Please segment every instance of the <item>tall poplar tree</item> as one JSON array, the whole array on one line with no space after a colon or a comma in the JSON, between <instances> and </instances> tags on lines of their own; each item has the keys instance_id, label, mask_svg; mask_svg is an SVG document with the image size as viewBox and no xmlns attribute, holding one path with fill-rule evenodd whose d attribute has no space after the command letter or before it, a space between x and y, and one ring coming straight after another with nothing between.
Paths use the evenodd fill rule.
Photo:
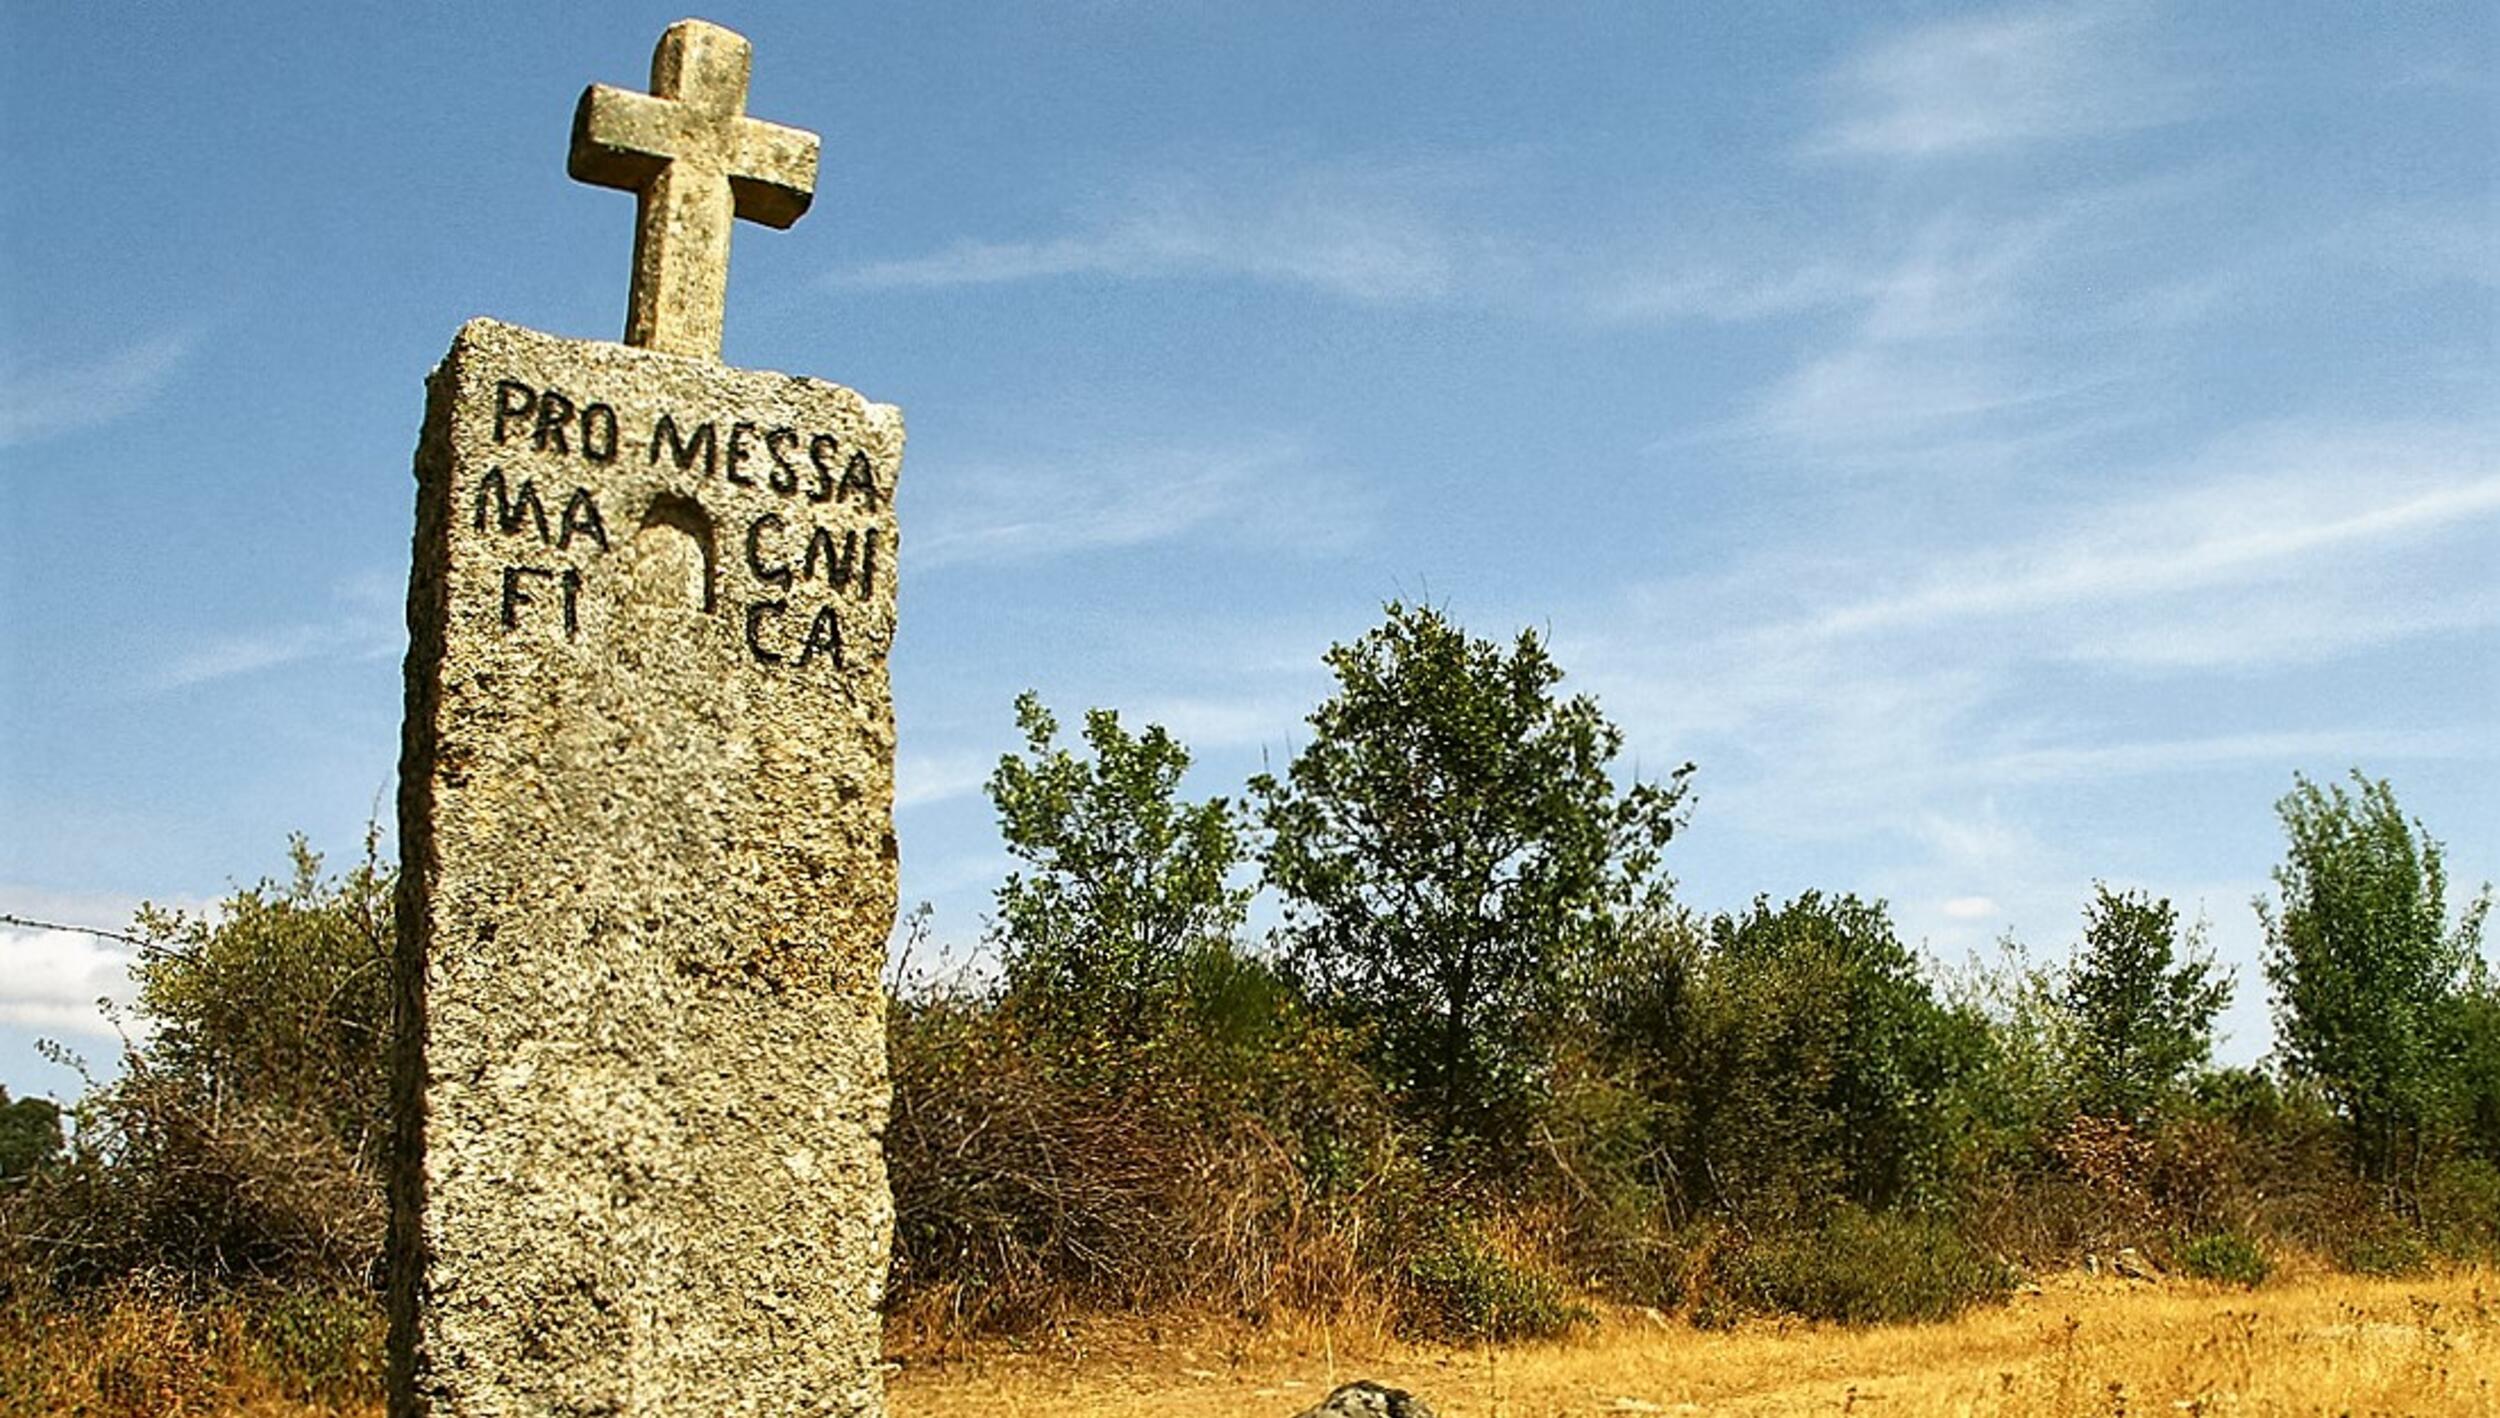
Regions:
<instances>
[{"instance_id":1,"label":"tall poplar tree","mask_svg":"<svg viewBox=\"0 0 2500 1418\"><path fill-rule=\"evenodd\" d=\"M2288 840L2287 858L2274 874L2280 904L2256 901L2267 939L2265 970L2273 990L2279 1047L2289 1068L2318 1082L2347 1125L2354 1161L2364 1177L2406 1186L2418 1180L2431 1130L2456 1088L2454 1010L2490 904L2488 886L2468 905L2453 928L2447 923L2444 849L2415 821L2406 820L2388 783L2353 772L2351 794L2340 783L2323 788L2301 776L2277 806Z\"/></svg>"}]
</instances>

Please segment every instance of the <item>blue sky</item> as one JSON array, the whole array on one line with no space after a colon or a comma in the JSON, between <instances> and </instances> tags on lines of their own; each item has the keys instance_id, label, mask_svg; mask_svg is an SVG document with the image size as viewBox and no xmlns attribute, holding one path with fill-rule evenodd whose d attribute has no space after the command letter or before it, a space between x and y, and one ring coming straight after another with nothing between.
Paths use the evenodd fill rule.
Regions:
<instances>
[{"instance_id":1,"label":"blue sky","mask_svg":"<svg viewBox=\"0 0 2500 1418\"><path fill-rule=\"evenodd\" d=\"M1166 723L1199 753L1193 789L1216 794L1289 754L1328 683L1318 657L1397 596L1429 599L1486 636L1538 625L1651 773L1697 761L1697 811L1669 856L1685 900L1711 910L1815 887L1887 898L1906 934L1952 962L2010 932L2045 956L2063 952L2095 877L2174 897L2241 974L2226 1057L2267 1047L2252 898L2281 853L2272 807L2297 772L2388 776L2470 887L2500 865L2500 14L2487 5L1132 5L741 5L707 14L756 42L751 113L826 135L818 201L793 231L737 234L726 358L840 380L908 413L897 696L905 901L933 901L939 938L968 951L1005 863L979 782L1013 738L1014 694ZM113 926L142 898L197 905L280 868L291 830L345 858L392 792L420 381L470 315L607 339L621 328L632 201L563 176L570 108L587 82L640 85L667 11L642 5L195 6L21 6L1 60L0 265L0 912ZM91 1001L124 988L109 941L0 932L0 1081L16 1092L70 1088L30 1047L48 1035L107 1065L115 1048Z\"/></svg>"}]
</instances>

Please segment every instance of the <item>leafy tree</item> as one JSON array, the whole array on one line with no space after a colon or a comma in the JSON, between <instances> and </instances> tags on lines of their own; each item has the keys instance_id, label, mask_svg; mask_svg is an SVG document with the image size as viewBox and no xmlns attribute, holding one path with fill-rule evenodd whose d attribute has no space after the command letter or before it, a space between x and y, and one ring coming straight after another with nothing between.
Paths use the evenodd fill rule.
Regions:
<instances>
[{"instance_id":1,"label":"leafy tree","mask_svg":"<svg viewBox=\"0 0 2500 1418\"><path fill-rule=\"evenodd\" d=\"M1032 869L1010 875L997 892L996 932L1012 992L1048 1005L1046 1016L1075 1031L1126 1039L1149 1027L1197 953L1229 941L1244 917L1249 891L1229 883L1244 854L1237 811L1224 798L1184 802L1177 791L1191 760L1186 749L1158 725L1132 736L1108 708L1088 711L1084 732L1090 760L1057 745L1057 721L1030 691L1016 701L1028 752L1004 756L987 784L1008 849Z\"/></svg>"},{"instance_id":2,"label":"leafy tree","mask_svg":"<svg viewBox=\"0 0 2500 1418\"><path fill-rule=\"evenodd\" d=\"M2481 959L2472 962L2468 981L2453 1003L2451 1032L2458 1048L2455 1109L2469 1147L2495 1167L2500 1167L2500 980Z\"/></svg>"},{"instance_id":3,"label":"leafy tree","mask_svg":"<svg viewBox=\"0 0 2500 1418\"><path fill-rule=\"evenodd\" d=\"M1502 1106L1518 1096L1533 1066L1535 1009L1572 961L1610 938L1623 911L1662 891L1659 856L1678 825L1690 764L1660 782L1619 789L1607 771L1623 739L1589 696L1556 697L1562 673L1534 631L1523 631L1509 649L1467 635L1437 610L1391 602L1382 625L1326 653L1338 690L1308 718L1315 734L1281 778L1263 773L1251 782L1267 837L1265 873L1284 895L1290 958L1323 993L1364 1012L1375 1032L1379 1063L1444 1142L1485 1129Z\"/></svg>"},{"instance_id":4,"label":"leafy tree","mask_svg":"<svg viewBox=\"0 0 2500 1418\"><path fill-rule=\"evenodd\" d=\"M59 1279L81 1282L155 1268L210 1279L264 1277L291 1283L357 1286L370 1280L380 1259L383 1225L381 1180L389 1136L388 1075L393 873L377 860L370 836L363 861L334 877L300 838L292 844L292 878L241 888L208 917L142 907L135 931L152 942L133 965L139 1019L149 1027L127 1052L122 1076L94 1089L78 1106L75 1142L69 1158L38 1173L17 1198Z\"/></svg>"},{"instance_id":5,"label":"leafy tree","mask_svg":"<svg viewBox=\"0 0 2500 1418\"><path fill-rule=\"evenodd\" d=\"M2323 789L2302 777L2276 807L2289 840L2286 860L2274 873L2280 904L2255 901L2267 938L2265 970L2273 987L2279 1046L2290 1070L2319 1084L2347 1126L2355 1164L2369 1180L2409 1185L2418 1179L2428 1136L2455 1084L2451 1008L2469 961L2475 958L2490 899L2487 886L2452 928L2446 923L2444 850L2417 822L2405 819L2388 784L2353 771L2353 794L2338 784Z\"/></svg>"},{"instance_id":6,"label":"leafy tree","mask_svg":"<svg viewBox=\"0 0 2500 1418\"><path fill-rule=\"evenodd\" d=\"M1871 1208L1902 1200L1941 1171L1946 1097L1957 1078L1978 1063L1985 1044L1985 1023L1940 1004L1880 904L1810 892L1778 908L1759 897L1742 916L1720 915L1711 924L1683 1076L1686 1174L1711 1178L1716 1201L1755 1214L1811 1215L1823 1201L1843 1198Z\"/></svg>"},{"instance_id":7,"label":"leafy tree","mask_svg":"<svg viewBox=\"0 0 2500 1418\"><path fill-rule=\"evenodd\" d=\"M137 931L157 943L134 965L138 1013L155 1027L131 1061L136 1069L228 1106L290 1112L316 1123L354 1157L378 1164L389 1142L390 981L395 874L376 856L377 838L369 834L363 859L343 876L324 877L322 857L300 836L289 843L291 877L238 890L210 918L142 907Z\"/></svg>"},{"instance_id":8,"label":"leafy tree","mask_svg":"<svg viewBox=\"0 0 2500 1418\"><path fill-rule=\"evenodd\" d=\"M63 1149L59 1107L48 1099L30 1097L10 1100L5 1087L0 1087L0 1183L22 1180L57 1158Z\"/></svg>"},{"instance_id":9,"label":"leafy tree","mask_svg":"<svg viewBox=\"0 0 2500 1418\"><path fill-rule=\"evenodd\" d=\"M2063 982L2063 1002L2075 1022L2072 1063L2078 1104L2084 1112L2140 1124L2188 1070L2209 1059L2214 1019L2229 999L2231 984L2202 945L2200 926L2182 936L2173 904L2141 892L2115 893L2096 883L2094 900L2087 907L2083 943Z\"/></svg>"},{"instance_id":10,"label":"leafy tree","mask_svg":"<svg viewBox=\"0 0 2500 1418\"><path fill-rule=\"evenodd\" d=\"M1975 1035L1976 1047L1967 1067L1961 1068L1948 1094L1953 1142L1949 1168L1958 1179L1976 1179L2026 1169L2038 1160L2047 1141L2069 1123L2075 1108L2072 1060L2076 1054L2077 1021L2066 1000L2070 969L2034 961L2024 946L2009 933L1998 940L1994 959L1973 957L1963 969L1948 971L1940 982L1940 1002Z\"/></svg>"}]
</instances>

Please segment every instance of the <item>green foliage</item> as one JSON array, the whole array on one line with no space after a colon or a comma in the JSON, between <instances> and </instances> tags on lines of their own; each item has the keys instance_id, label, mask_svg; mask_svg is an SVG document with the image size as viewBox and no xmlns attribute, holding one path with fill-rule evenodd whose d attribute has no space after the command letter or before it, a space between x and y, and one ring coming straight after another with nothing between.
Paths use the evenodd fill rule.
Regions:
<instances>
[{"instance_id":1,"label":"green foliage","mask_svg":"<svg viewBox=\"0 0 2500 1418\"><path fill-rule=\"evenodd\" d=\"M1623 913L1660 892L1659 855L1678 825L1689 764L1661 783L1618 788L1607 770L1623 739L1588 696L1556 697L1561 672L1534 631L1523 631L1509 649L1470 637L1436 610L1389 603L1383 624L1326 654L1338 690L1309 717L1314 736L1280 779L1263 773L1251 782L1266 832L1265 875L1283 894L1291 957L1324 996L1359 1011L1376 1030L1378 1064L1442 1141L1494 1135L1531 1089L1542 1051L1541 1011L1574 962L1616 938Z\"/></svg>"},{"instance_id":2,"label":"green foliage","mask_svg":"<svg viewBox=\"0 0 2500 1418\"><path fill-rule=\"evenodd\" d=\"M1090 760L1057 745L1057 721L1029 691L1016 702L1028 754L1004 756L988 784L1008 849L1032 869L1010 875L997 892L996 937L1012 990L1065 1032L1130 1045L1157 1023L1191 963L1228 941L1242 920L1249 891L1228 884L1243 855L1236 812L1224 798L1190 804L1176 795L1190 761L1187 750L1158 725L1132 736L1111 709L1089 711L1084 732Z\"/></svg>"},{"instance_id":3,"label":"green foliage","mask_svg":"<svg viewBox=\"0 0 2500 1418\"><path fill-rule=\"evenodd\" d=\"M1844 1205L1831 1210L1816 1226L1783 1228L1732 1248L1717 1260L1716 1293L1704 1318L1732 1318L1732 1313L1780 1313L1856 1325L1945 1320L1975 1303L2000 1300L2010 1291L2015 1277L2006 1265L1975 1250L1947 1221L1901 1212L1872 1213Z\"/></svg>"},{"instance_id":4,"label":"green foliage","mask_svg":"<svg viewBox=\"0 0 2500 1418\"><path fill-rule=\"evenodd\" d=\"M1908 1197L1942 1170L1947 1092L1977 1062L1985 1031L1978 1020L1940 1005L1880 905L1810 892L1777 909L1761 898L1743 915L1714 919L1680 1038L1666 1038L1661 1070L1680 1106L1685 1177L1709 1180L1711 1199L1751 1216L1812 1215L1834 1197L1874 1209Z\"/></svg>"},{"instance_id":5,"label":"green foliage","mask_svg":"<svg viewBox=\"0 0 2500 1418\"><path fill-rule=\"evenodd\" d=\"M0 1184L21 1181L58 1158L63 1148L59 1106L44 1098L10 1099L4 1086L0 1088Z\"/></svg>"},{"instance_id":6,"label":"green foliage","mask_svg":"<svg viewBox=\"0 0 2500 1418\"><path fill-rule=\"evenodd\" d=\"M2472 961L2467 982L2451 1001L2448 1034L2453 1041L2455 1065L2452 1077L2452 1115L2461 1132L2464 1146L2483 1162L2500 1169L2500 981L2483 960Z\"/></svg>"},{"instance_id":7,"label":"green foliage","mask_svg":"<svg viewBox=\"0 0 2500 1418\"><path fill-rule=\"evenodd\" d=\"M1973 959L1965 968L1947 973L1940 982L1941 1000L1973 1047L1949 1084L1943 1101L1949 1149L1945 1164L1949 1180L1959 1189L1984 1188L2041 1164L2046 1146L2075 1113L2072 1063L2077 1023L2065 1000L2067 970L2034 962L2011 936L1999 940L1994 960Z\"/></svg>"},{"instance_id":8,"label":"green foliage","mask_svg":"<svg viewBox=\"0 0 2500 1418\"><path fill-rule=\"evenodd\" d=\"M44 1170L14 1199L24 1232L58 1281L86 1285L146 1271L218 1283L261 1278L317 1288L366 1286L379 1263L384 1225L380 1181L389 1136L387 1070L393 875L372 852L343 876L324 876L318 856L299 839L292 844L292 877L241 889L208 918L142 908L137 931L152 941L134 965L138 1016L150 1027L130 1049L121 1078L93 1090L78 1106L75 1148L64 1162Z\"/></svg>"},{"instance_id":9,"label":"green foliage","mask_svg":"<svg viewBox=\"0 0 2500 1418\"><path fill-rule=\"evenodd\" d=\"M291 878L283 884L267 880L229 896L212 919L142 907L137 931L157 943L134 965L138 1014L155 1028L131 1062L157 1078L244 1106L293 1113L315 1122L355 1159L378 1162L390 1138L388 1098L394 873L375 856L376 838L369 836L363 859L341 877L323 877L322 859L300 836L290 843Z\"/></svg>"},{"instance_id":10,"label":"green foliage","mask_svg":"<svg viewBox=\"0 0 2500 1418\"><path fill-rule=\"evenodd\" d=\"M2201 927L2181 936L2172 903L2141 893L2116 894L2096 883L2094 900L2087 908L2084 941L2064 979L2063 1002L2074 1022L2072 1065L2077 1104L2085 1111L2141 1124L2184 1076L2209 1058L2214 1020L2230 997L2230 983L2201 944Z\"/></svg>"},{"instance_id":11,"label":"green foliage","mask_svg":"<svg viewBox=\"0 0 2500 1418\"><path fill-rule=\"evenodd\" d=\"M1406 1280L1409 1302L1405 1310L1408 1331L1436 1338L1502 1341L1553 1337L1594 1319L1590 1309L1571 1300L1565 1288L1551 1276L1502 1253L1474 1226L1462 1221L1450 1226L1443 1235L1418 1250L1408 1265Z\"/></svg>"},{"instance_id":12,"label":"green foliage","mask_svg":"<svg viewBox=\"0 0 2500 1418\"><path fill-rule=\"evenodd\" d=\"M2500 1166L2477 1156L2461 1156L2449 1158L2432 1170L2422 1189L2419 1206L2422 1224L2432 1244L2445 1255L2491 1263L2500 1260Z\"/></svg>"},{"instance_id":13,"label":"green foliage","mask_svg":"<svg viewBox=\"0 0 2500 1418\"><path fill-rule=\"evenodd\" d=\"M348 1404L364 1398L380 1385L384 1370L385 1328L371 1298L276 1290L257 1294L251 1307L249 1331L261 1365L270 1373L285 1377L291 1399L306 1403Z\"/></svg>"},{"instance_id":14,"label":"green foliage","mask_svg":"<svg viewBox=\"0 0 2500 1418\"><path fill-rule=\"evenodd\" d=\"M2339 784L2323 789L2303 778L2276 806L2290 843L2287 858L2274 874L2281 903L2256 902L2267 935L2266 973L2274 989L2279 1050L2289 1069L2319 1084L2348 1125L2355 1164L2366 1179L2410 1188L2418 1183L2434 1129L2456 1094L2452 1002L2476 953L2490 900L2488 888L2467 906L2453 929L2446 923L2444 850L2416 823L2405 819L2388 784L2354 771L2352 795Z\"/></svg>"},{"instance_id":15,"label":"green foliage","mask_svg":"<svg viewBox=\"0 0 2500 1418\"><path fill-rule=\"evenodd\" d=\"M2392 1278L2419 1274L2429 1268L2433 1257L2427 1239L2418 1231L2397 1218L2382 1216L2346 1235L2336 1257L2343 1268L2355 1274Z\"/></svg>"},{"instance_id":16,"label":"green foliage","mask_svg":"<svg viewBox=\"0 0 2500 1418\"><path fill-rule=\"evenodd\" d=\"M2234 1231L2222 1231L2199 1236L2179 1249L2176 1259L2180 1269L2194 1277L2253 1289L2271 1274L2271 1263L2261 1248L2249 1238Z\"/></svg>"}]
</instances>

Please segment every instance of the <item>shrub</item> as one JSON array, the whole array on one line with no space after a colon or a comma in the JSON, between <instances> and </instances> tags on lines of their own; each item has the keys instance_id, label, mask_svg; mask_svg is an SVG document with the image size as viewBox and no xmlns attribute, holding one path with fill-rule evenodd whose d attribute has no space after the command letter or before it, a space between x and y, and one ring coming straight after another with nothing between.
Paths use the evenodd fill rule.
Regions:
<instances>
[{"instance_id":1,"label":"shrub","mask_svg":"<svg viewBox=\"0 0 2500 1418\"><path fill-rule=\"evenodd\" d=\"M2207 1234L2189 1242L2177 1252L2177 1263L2184 1272L2198 1278L2253 1288L2264 1281L2271 1272L2271 1262L2253 1241L2238 1233L2225 1231Z\"/></svg>"},{"instance_id":2,"label":"shrub","mask_svg":"<svg viewBox=\"0 0 2500 1418\"><path fill-rule=\"evenodd\" d=\"M1649 1040L1650 1072L1674 1137L1675 1165L1697 1209L1723 1209L1754 1225L1815 1217L1833 1200L1876 1209L1928 1197L1940 1182L1949 1116L1943 1103L1957 1079L1978 1064L1974 1017L1940 1004L1881 905L1810 891L1781 907L1759 897L1743 916L1716 916L1677 1008Z\"/></svg>"},{"instance_id":3,"label":"shrub","mask_svg":"<svg viewBox=\"0 0 2500 1418\"><path fill-rule=\"evenodd\" d=\"M2010 1267L1975 1250L1955 1229L1939 1220L1900 1213L1873 1213L1842 1205L1811 1230L1782 1230L1722 1255L1707 1310L1786 1314L1853 1325L1946 1320L1974 1303L2002 1299L2015 1280Z\"/></svg>"},{"instance_id":4,"label":"shrub","mask_svg":"<svg viewBox=\"0 0 2500 1418\"><path fill-rule=\"evenodd\" d=\"M2500 1260L2500 1166L2479 1157L2452 1158L2432 1172L2421 1193L2421 1216L2432 1242L2442 1253L2461 1259Z\"/></svg>"},{"instance_id":5,"label":"shrub","mask_svg":"<svg viewBox=\"0 0 2500 1418\"><path fill-rule=\"evenodd\" d=\"M1505 1340L1552 1337L1593 1319L1586 1306L1573 1302L1557 1279L1493 1246L1479 1226L1461 1221L1416 1254L1407 1267L1408 1304L1404 1308L1405 1327L1411 1333L1435 1338Z\"/></svg>"},{"instance_id":6,"label":"shrub","mask_svg":"<svg viewBox=\"0 0 2500 1418\"><path fill-rule=\"evenodd\" d=\"M63 1149L59 1106L47 1099L30 1097L11 1100L5 1087L0 1087L0 1184L23 1181L39 1169L55 1161Z\"/></svg>"},{"instance_id":7,"label":"shrub","mask_svg":"<svg viewBox=\"0 0 2500 1418\"><path fill-rule=\"evenodd\" d=\"M385 1323L381 1308L370 1295L334 1296L315 1293L277 1291L255 1296L248 1308L248 1327L261 1368L283 1384L290 1397L300 1402L345 1405L369 1399L382 1386L385 1360Z\"/></svg>"},{"instance_id":8,"label":"shrub","mask_svg":"<svg viewBox=\"0 0 2500 1418\"><path fill-rule=\"evenodd\" d=\"M899 1339L947 1342L972 1332L1025 1330L1076 1313L1184 1307L1257 1319L1280 1310L1320 1315L1375 1295L1357 1246L1410 1183L1383 1127L1386 1107L1362 1088L1366 1076L1330 1030L1301 1027L1293 1010L1272 1019L1255 1055L1227 1047L1223 1030L1161 1027L1141 1033L1119 1060L1064 1057L1084 1042L1028 1026L1013 1001L975 990L900 995L890 1006L888 1039L895 1097L885 1147L897 1216L888 1310ZM1246 987L1238 971L1213 972L1226 991Z\"/></svg>"},{"instance_id":9,"label":"shrub","mask_svg":"<svg viewBox=\"0 0 2500 1418\"><path fill-rule=\"evenodd\" d=\"M122 1077L92 1089L79 1104L70 1154L10 1186L0 1220L0 1246L62 1287L103 1284L143 1272L208 1283L272 1282L317 1291L370 1285L378 1271L385 1229L381 1177L388 1134L387 1067L392 877L369 841L360 865L332 877L300 838L292 845L293 877L240 889L209 918L142 908L137 929L152 942L132 968L145 1035L128 1049Z\"/></svg>"},{"instance_id":10,"label":"shrub","mask_svg":"<svg viewBox=\"0 0 2500 1418\"><path fill-rule=\"evenodd\" d=\"M2376 1224L2363 1226L2352 1233L2338 1251L2337 1259L2343 1269L2359 1275L2394 1278L2419 1274L2429 1268L2432 1257L2429 1245L2419 1232L2393 1218L2381 1217Z\"/></svg>"}]
</instances>

